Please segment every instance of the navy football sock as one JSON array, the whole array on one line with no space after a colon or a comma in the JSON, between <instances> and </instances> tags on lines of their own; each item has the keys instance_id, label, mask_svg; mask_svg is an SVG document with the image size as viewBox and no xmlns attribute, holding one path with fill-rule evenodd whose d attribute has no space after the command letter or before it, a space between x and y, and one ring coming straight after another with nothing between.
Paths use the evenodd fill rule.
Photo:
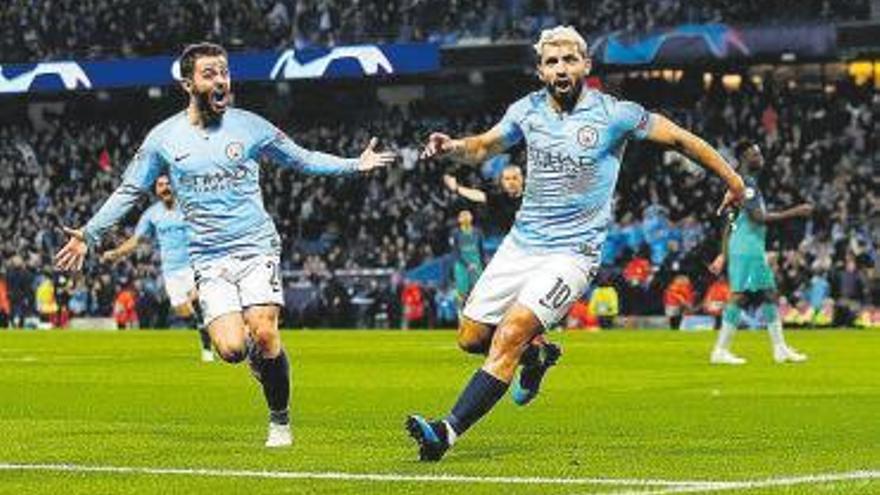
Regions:
<instances>
[{"instance_id":1,"label":"navy football sock","mask_svg":"<svg viewBox=\"0 0 880 495\"><path fill-rule=\"evenodd\" d=\"M191 326L197 329L200 335L202 349L209 351L212 349L212 344L211 337L206 327L201 307L198 301L193 301L192 305L193 307L193 314L191 318Z\"/></svg>"},{"instance_id":2,"label":"navy football sock","mask_svg":"<svg viewBox=\"0 0 880 495\"><path fill-rule=\"evenodd\" d=\"M263 357L258 349L254 346L250 356L250 366L254 375L261 383L266 401L270 411L270 421L279 424L289 424L290 375L290 365L286 353L283 348L279 355L272 359Z\"/></svg>"},{"instance_id":3,"label":"navy football sock","mask_svg":"<svg viewBox=\"0 0 880 495\"><path fill-rule=\"evenodd\" d=\"M497 402L506 392L509 384L498 379L481 368L474 375L460 396L451 413L446 419L457 435L461 435L492 409Z\"/></svg>"}]
</instances>

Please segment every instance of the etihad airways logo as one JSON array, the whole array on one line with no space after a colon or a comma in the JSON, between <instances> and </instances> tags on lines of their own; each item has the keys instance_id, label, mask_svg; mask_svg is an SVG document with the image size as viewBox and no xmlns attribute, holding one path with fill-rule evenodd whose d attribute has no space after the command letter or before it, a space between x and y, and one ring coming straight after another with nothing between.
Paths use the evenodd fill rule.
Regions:
<instances>
[{"instance_id":1,"label":"etihad airways logo","mask_svg":"<svg viewBox=\"0 0 880 495\"><path fill-rule=\"evenodd\" d=\"M257 181L257 175L256 170L244 164L240 164L232 168L226 169L211 173L186 173L182 174L179 180L180 188L185 191L198 193L215 192L227 190L248 183Z\"/></svg>"},{"instance_id":2,"label":"etihad airways logo","mask_svg":"<svg viewBox=\"0 0 880 495\"><path fill-rule=\"evenodd\" d=\"M85 89L93 88L89 78L81 66L75 62L66 61L64 62L49 62L36 64L33 69L11 76L4 72L3 66L0 64L0 93L18 93L27 92L32 86L36 79L42 77L53 76L60 80L66 90Z\"/></svg>"}]
</instances>

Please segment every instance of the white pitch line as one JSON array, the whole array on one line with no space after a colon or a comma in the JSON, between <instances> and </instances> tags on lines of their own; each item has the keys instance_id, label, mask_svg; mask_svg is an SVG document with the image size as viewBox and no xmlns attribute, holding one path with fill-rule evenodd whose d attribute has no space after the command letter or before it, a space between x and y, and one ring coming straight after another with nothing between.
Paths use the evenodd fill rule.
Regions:
<instances>
[{"instance_id":1,"label":"white pitch line","mask_svg":"<svg viewBox=\"0 0 880 495\"><path fill-rule=\"evenodd\" d=\"M0 471L39 471L157 475L178 475L243 478L333 480L346 481L402 482L431 483L473 483L523 485L603 485L653 488L662 487L692 488L710 486L726 486L727 482L700 480L623 479L607 478L566 478L487 476L443 475L417 475L386 473L308 472L235 470L192 468L175 468L79 465L75 464L32 464L0 463Z\"/></svg>"},{"instance_id":2,"label":"white pitch line","mask_svg":"<svg viewBox=\"0 0 880 495\"><path fill-rule=\"evenodd\" d=\"M821 484L849 481L880 480L880 470L862 470L849 472L798 476L727 482L721 483L707 482L702 486L697 485L693 486L668 487L655 490L644 490L612 492L613 495L663 495L683 493L708 493L722 491L734 491L787 486Z\"/></svg>"},{"instance_id":3,"label":"white pitch line","mask_svg":"<svg viewBox=\"0 0 880 495\"><path fill-rule=\"evenodd\" d=\"M348 481L439 483L471 483L525 485L602 485L649 488L648 490L623 491L613 492L613 495L666 495L670 494L746 490L772 487L830 483L844 481L875 480L880 479L880 470L866 470L847 472L738 481L591 478L508 477L500 476L432 475L416 475L385 473L306 472L284 471L266 471L184 468L133 467L125 466L95 466L71 464L32 464L0 463L0 471L40 471L154 475L173 475L219 477L277 479L302 479Z\"/></svg>"}]
</instances>

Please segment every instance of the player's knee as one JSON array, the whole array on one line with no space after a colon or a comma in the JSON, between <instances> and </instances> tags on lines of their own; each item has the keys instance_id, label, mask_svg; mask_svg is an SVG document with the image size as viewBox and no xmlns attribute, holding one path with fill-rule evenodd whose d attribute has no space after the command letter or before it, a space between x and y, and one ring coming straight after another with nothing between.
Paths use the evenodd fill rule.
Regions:
<instances>
[{"instance_id":1,"label":"player's knee","mask_svg":"<svg viewBox=\"0 0 880 495\"><path fill-rule=\"evenodd\" d=\"M277 330L270 328L264 328L253 331L253 342L257 350L265 357L274 358L280 351L281 344L279 332Z\"/></svg>"},{"instance_id":2,"label":"player's knee","mask_svg":"<svg viewBox=\"0 0 880 495\"><path fill-rule=\"evenodd\" d=\"M459 326L457 337L457 342L460 349L466 352L474 354L486 354L490 346L492 338L492 328L486 325L469 320L463 317Z\"/></svg>"},{"instance_id":3,"label":"player's knee","mask_svg":"<svg viewBox=\"0 0 880 495\"><path fill-rule=\"evenodd\" d=\"M215 348L219 356L226 362L231 364L240 363L247 357L246 347L244 343L216 342L215 344Z\"/></svg>"},{"instance_id":4,"label":"player's knee","mask_svg":"<svg viewBox=\"0 0 880 495\"><path fill-rule=\"evenodd\" d=\"M462 351L473 354L486 354L490 345L490 340L486 338L476 337L473 335L460 332L457 339L458 345Z\"/></svg>"}]
</instances>

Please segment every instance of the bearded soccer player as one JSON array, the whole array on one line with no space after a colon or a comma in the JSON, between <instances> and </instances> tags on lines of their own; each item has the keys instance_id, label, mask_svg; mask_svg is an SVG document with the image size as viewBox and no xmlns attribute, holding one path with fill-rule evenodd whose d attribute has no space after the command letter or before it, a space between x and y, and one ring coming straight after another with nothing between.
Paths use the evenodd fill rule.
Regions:
<instances>
[{"instance_id":1,"label":"bearded soccer player","mask_svg":"<svg viewBox=\"0 0 880 495\"><path fill-rule=\"evenodd\" d=\"M722 252L709 268L717 275L727 263L731 294L723 312L721 329L710 357L711 364L744 365L746 360L732 353L730 347L733 336L739 324L747 293L756 294L760 299L760 311L766 324L771 342L773 358L778 363L807 361L807 356L796 351L786 344L778 308L778 294L773 272L766 261L766 233L768 225L794 218L812 216L813 206L806 203L778 212L767 211L763 196L759 190L757 177L764 167L765 161L759 146L747 141L740 141L735 148L736 157L747 172L745 201L740 209L730 211L731 222L726 230L722 244Z\"/></svg>"},{"instance_id":2,"label":"bearded soccer player","mask_svg":"<svg viewBox=\"0 0 880 495\"><path fill-rule=\"evenodd\" d=\"M739 201L745 189L743 180L709 144L662 116L650 113L636 103L624 101L585 87L584 81L592 66L584 39L571 27L558 27L543 31L535 47L538 58L537 73L545 88L527 95L509 107L499 124L483 134L457 139L438 132L430 135L423 154L427 157L447 157L458 162L477 164L525 139L528 174L523 202L512 229L481 276L467 301L458 333L459 346L468 351L487 354L483 366L475 372L448 415L432 422L419 415L408 416L405 427L418 444L421 461L438 461L457 440L494 407L513 381L513 400L518 404L527 404L538 392L542 376L549 364L541 352L535 352L534 339L561 319L585 290L596 272L611 213L612 197L625 144L631 139L644 139L672 147L721 177L729 188L724 203ZM518 377L514 378L518 365L523 364Z\"/></svg>"},{"instance_id":3,"label":"bearded soccer player","mask_svg":"<svg viewBox=\"0 0 880 495\"><path fill-rule=\"evenodd\" d=\"M155 193L161 199L145 211L136 225L134 234L116 248L107 251L100 256L102 261L112 263L132 253L137 247L142 238L154 237L159 247L163 281L169 302L177 316L189 321L192 327L198 330L201 340L201 358L203 362L210 362L214 360L211 344L211 338L205 326L198 301L193 271L189 261L189 228L176 202L168 175L160 175L155 184Z\"/></svg>"},{"instance_id":4,"label":"bearded soccer player","mask_svg":"<svg viewBox=\"0 0 880 495\"><path fill-rule=\"evenodd\" d=\"M289 416L290 370L278 329L279 309L283 302L279 263L281 243L273 222L264 207L259 183L259 157L308 174L343 175L357 173L388 165L396 158L390 153L375 151L376 141L374 137L359 158L347 159L302 148L265 119L247 111L231 107L231 82L226 51L216 44L202 43L186 47L179 62L183 89L190 95L187 108L152 129L126 171L121 184L82 230L64 228L70 238L55 257L59 270L79 270L89 249L97 245L102 235L123 217L163 171L167 170L186 222L190 227L190 255L201 305L215 349L224 361L235 364L247 359L254 376L260 381L270 412L267 448L292 444Z\"/></svg>"}]
</instances>

